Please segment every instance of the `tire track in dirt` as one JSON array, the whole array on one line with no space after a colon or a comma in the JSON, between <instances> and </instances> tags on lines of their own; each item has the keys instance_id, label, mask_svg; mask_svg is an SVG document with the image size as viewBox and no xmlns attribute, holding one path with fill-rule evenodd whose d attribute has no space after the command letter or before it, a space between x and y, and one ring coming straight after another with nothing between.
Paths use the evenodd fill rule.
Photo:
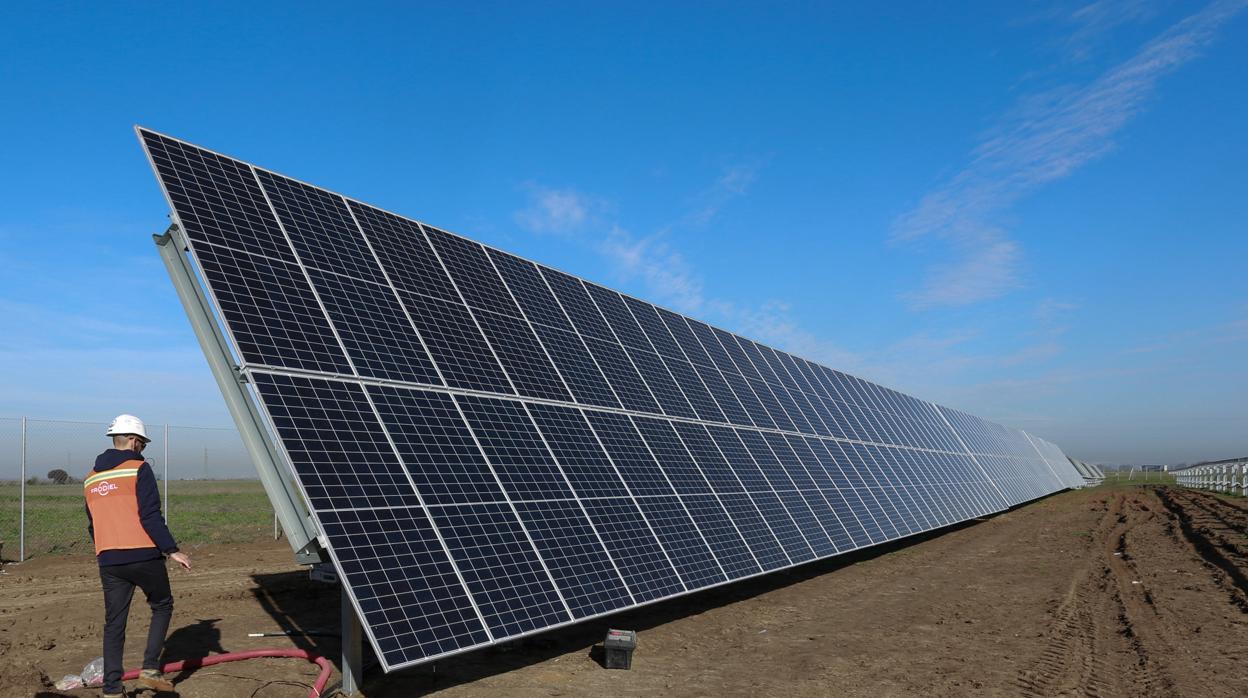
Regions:
<instances>
[{"instance_id":1,"label":"tire track in dirt","mask_svg":"<svg viewBox=\"0 0 1248 698\"><path fill-rule=\"evenodd\" d=\"M1139 582L1128 548L1128 535L1136 526L1148 526L1156 517L1151 509L1135 500L1135 493L1114 492L1106 497L1104 512L1094 528L1089 552L1092 562L1073 576L1071 585L1044 637L1045 647L1038 659L1020 672L1017 684L1027 696L1173 696L1175 683L1158 658L1166 656L1166 646L1146 627L1157 622L1153 598Z\"/></svg>"},{"instance_id":2,"label":"tire track in dirt","mask_svg":"<svg viewBox=\"0 0 1248 698\"><path fill-rule=\"evenodd\" d=\"M1157 498L1178 525L1177 532L1172 524L1168 531L1173 539L1186 545L1209 574L1214 584L1226 594L1228 601L1242 613L1248 613L1248 557L1244 554L1242 546L1231 537L1242 539L1248 528L1248 513L1211 495L1190 491L1165 488L1157 490ZM1235 522L1228 521L1227 515L1237 518ZM1221 515L1215 514L1214 509L1220 509Z\"/></svg>"}]
</instances>

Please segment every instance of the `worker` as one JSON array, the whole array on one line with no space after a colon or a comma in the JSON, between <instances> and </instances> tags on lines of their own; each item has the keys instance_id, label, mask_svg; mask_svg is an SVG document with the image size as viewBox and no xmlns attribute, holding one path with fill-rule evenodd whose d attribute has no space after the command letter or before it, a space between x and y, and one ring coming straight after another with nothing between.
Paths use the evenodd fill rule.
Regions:
<instances>
[{"instance_id":1,"label":"worker","mask_svg":"<svg viewBox=\"0 0 1248 698\"><path fill-rule=\"evenodd\" d=\"M161 672L159 662L172 614L173 604L165 556L190 571L192 562L179 549L162 516L160 499L154 472L141 454L149 441L143 422L133 415L123 414L115 418L105 433L112 438L112 446L98 456L93 471L83 480L89 532L94 543L104 595L105 617L103 640L104 681L102 694L107 698L124 697L123 674L123 650L130 603L136 586L143 590L152 614L139 682L142 686L158 691L173 691L173 685Z\"/></svg>"}]
</instances>

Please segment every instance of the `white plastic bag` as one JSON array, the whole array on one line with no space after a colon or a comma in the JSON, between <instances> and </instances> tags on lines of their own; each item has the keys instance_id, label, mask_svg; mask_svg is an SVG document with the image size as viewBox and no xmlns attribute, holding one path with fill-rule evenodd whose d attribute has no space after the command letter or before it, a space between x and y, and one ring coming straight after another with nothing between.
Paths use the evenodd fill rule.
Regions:
<instances>
[{"instance_id":1,"label":"white plastic bag","mask_svg":"<svg viewBox=\"0 0 1248 698\"><path fill-rule=\"evenodd\" d=\"M84 686L89 687L97 687L103 685L103 658L99 657L87 664L84 668L80 677Z\"/></svg>"},{"instance_id":2,"label":"white plastic bag","mask_svg":"<svg viewBox=\"0 0 1248 698\"><path fill-rule=\"evenodd\" d=\"M81 677L77 675L66 675L60 680L55 682L54 687L58 690L62 691L73 690L84 687Z\"/></svg>"}]
</instances>

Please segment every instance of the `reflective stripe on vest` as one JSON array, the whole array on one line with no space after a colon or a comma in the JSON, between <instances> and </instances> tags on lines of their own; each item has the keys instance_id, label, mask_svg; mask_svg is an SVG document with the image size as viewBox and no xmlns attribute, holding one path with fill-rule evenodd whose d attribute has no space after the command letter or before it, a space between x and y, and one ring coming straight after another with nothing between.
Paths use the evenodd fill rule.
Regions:
<instances>
[{"instance_id":1,"label":"reflective stripe on vest","mask_svg":"<svg viewBox=\"0 0 1248 698\"><path fill-rule=\"evenodd\" d=\"M96 554L109 550L149 548L157 547L140 522L137 493L137 477L142 460L130 460L122 463L108 471L94 472L84 479L84 494L92 518Z\"/></svg>"}]
</instances>

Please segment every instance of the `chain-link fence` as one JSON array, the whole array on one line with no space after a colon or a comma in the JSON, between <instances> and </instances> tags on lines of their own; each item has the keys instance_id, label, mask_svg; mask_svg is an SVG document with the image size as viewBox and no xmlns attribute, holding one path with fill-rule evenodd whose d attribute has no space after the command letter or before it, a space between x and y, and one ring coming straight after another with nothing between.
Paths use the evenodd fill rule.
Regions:
<instances>
[{"instance_id":1,"label":"chain-link fence","mask_svg":"<svg viewBox=\"0 0 1248 698\"><path fill-rule=\"evenodd\" d=\"M38 554L92 551L92 544L88 537L81 482L94 465L94 457L112 444L104 434L107 424L24 418L0 418L0 559L19 560ZM148 435L152 440L143 454L154 470L162 495L165 515L174 534L183 546L207 543L227 543L257 540L277 535L274 513L236 429L148 424Z\"/></svg>"}]
</instances>

